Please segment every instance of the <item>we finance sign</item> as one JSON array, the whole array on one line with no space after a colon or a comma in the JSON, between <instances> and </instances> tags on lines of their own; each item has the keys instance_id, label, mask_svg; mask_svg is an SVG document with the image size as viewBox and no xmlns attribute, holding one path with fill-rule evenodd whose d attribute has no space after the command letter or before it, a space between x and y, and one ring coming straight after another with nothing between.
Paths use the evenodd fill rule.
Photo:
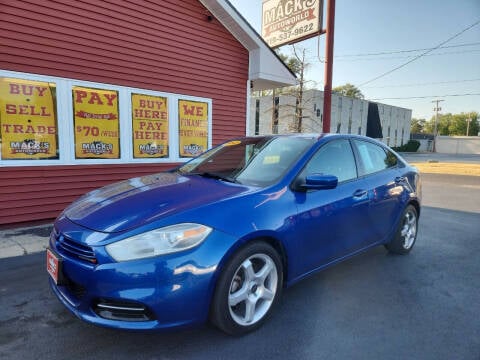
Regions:
<instances>
[{"instance_id":1,"label":"we finance sign","mask_svg":"<svg viewBox=\"0 0 480 360\"><path fill-rule=\"evenodd\" d=\"M262 6L262 37L267 42L270 47L274 48L285 44L292 43L314 36L320 33L322 25L323 4L323 0L264 0Z\"/></svg>"}]
</instances>

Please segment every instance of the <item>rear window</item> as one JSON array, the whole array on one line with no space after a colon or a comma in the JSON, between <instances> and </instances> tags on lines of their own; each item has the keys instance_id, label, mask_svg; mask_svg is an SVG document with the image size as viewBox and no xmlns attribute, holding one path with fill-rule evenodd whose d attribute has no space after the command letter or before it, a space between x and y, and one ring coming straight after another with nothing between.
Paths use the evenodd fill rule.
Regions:
<instances>
[{"instance_id":1,"label":"rear window","mask_svg":"<svg viewBox=\"0 0 480 360\"><path fill-rule=\"evenodd\" d=\"M369 141L354 140L353 142L355 146L360 157L360 166L359 173L360 176L369 174L381 171L396 166L398 161L397 157L391 152L385 149L381 146L368 142Z\"/></svg>"}]
</instances>

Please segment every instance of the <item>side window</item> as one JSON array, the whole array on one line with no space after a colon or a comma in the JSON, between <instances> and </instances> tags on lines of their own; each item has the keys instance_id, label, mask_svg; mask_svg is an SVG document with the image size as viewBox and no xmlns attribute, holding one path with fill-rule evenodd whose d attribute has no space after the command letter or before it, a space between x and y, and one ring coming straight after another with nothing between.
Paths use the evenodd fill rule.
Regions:
<instances>
[{"instance_id":1,"label":"side window","mask_svg":"<svg viewBox=\"0 0 480 360\"><path fill-rule=\"evenodd\" d=\"M322 146L306 165L303 175L314 174L318 174L333 175L338 177L338 181L340 182L356 178L357 176L357 172L353 152L349 140L334 140Z\"/></svg>"},{"instance_id":2,"label":"side window","mask_svg":"<svg viewBox=\"0 0 480 360\"><path fill-rule=\"evenodd\" d=\"M393 167L397 165L398 161L397 157L391 152L389 151L387 151L387 161L388 167Z\"/></svg>"},{"instance_id":3,"label":"side window","mask_svg":"<svg viewBox=\"0 0 480 360\"><path fill-rule=\"evenodd\" d=\"M357 150L360 157L360 167L359 171L361 176L377 172L397 165L397 159L395 155L389 151L385 151L383 147L366 141L354 140L354 144Z\"/></svg>"}]
</instances>

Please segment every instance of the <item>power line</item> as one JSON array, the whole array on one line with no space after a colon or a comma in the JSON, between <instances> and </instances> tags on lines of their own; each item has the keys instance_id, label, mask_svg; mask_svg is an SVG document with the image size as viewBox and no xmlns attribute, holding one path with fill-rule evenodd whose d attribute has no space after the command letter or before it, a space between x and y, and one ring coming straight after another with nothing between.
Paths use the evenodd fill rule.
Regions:
<instances>
[{"instance_id":1,"label":"power line","mask_svg":"<svg viewBox=\"0 0 480 360\"><path fill-rule=\"evenodd\" d=\"M390 60L411 58L416 55L409 55L407 56L397 56L377 58L364 58L342 59L337 59L337 61L349 62L366 61ZM480 52L480 49L474 49L476 50L455 51L439 53L429 54L423 56L429 56L450 55L458 54L471 53ZM318 59L314 59L311 61L319 62L323 62L323 60Z\"/></svg>"},{"instance_id":2,"label":"power line","mask_svg":"<svg viewBox=\"0 0 480 360\"><path fill-rule=\"evenodd\" d=\"M392 57L374 58L369 58L347 59L339 59L336 61L361 61L384 60L401 59L405 59L412 58L413 54L409 56L396 56ZM445 52L441 53L427 54L423 56L431 56L450 55L459 54L480 52L480 48L475 50L457 51Z\"/></svg>"},{"instance_id":3,"label":"power line","mask_svg":"<svg viewBox=\"0 0 480 360\"><path fill-rule=\"evenodd\" d=\"M415 61L427 54L431 52L457 37L480 23L480 20L477 20L477 21L463 30L444 41L432 48L418 55L412 59L378 76L359 85L359 87L363 87L362 86L372 82L392 73L397 70L398 70Z\"/></svg>"},{"instance_id":4,"label":"power line","mask_svg":"<svg viewBox=\"0 0 480 360\"><path fill-rule=\"evenodd\" d=\"M396 85L376 86L372 86L364 87L364 89L383 88L402 87L423 86L431 85L446 84L456 83L471 82L480 81L480 78L476 79L468 79L462 80L446 81L423 83L402 84Z\"/></svg>"},{"instance_id":5,"label":"power line","mask_svg":"<svg viewBox=\"0 0 480 360\"><path fill-rule=\"evenodd\" d=\"M384 55L402 53L415 52L429 50L460 47L478 45L480 44L480 42L475 42L471 43L458 44L454 45L444 46L429 48L423 48L406 50L388 51L387 51L372 53L349 54L339 55L334 56L337 57L352 57L369 56Z\"/></svg>"},{"instance_id":6,"label":"power line","mask_svg":"<svg viewBox=\"0 0 480 360\"><path fill-rule=\"evenodd\" d=\"M467 93L465 94L457 94L439 95L421 96L401 97L390 97L378 98L366 99L369 100L389 100L410 99L419 99L432 98L449 97L470 96L480 96L480 93Z\"/></svg>"},{"instance_id":7,"label":"power line","mask_svg":"<svg viewBox=\"0 0 480 360\"><path fill-rule=\"evenodd\" d=\"M435 49L433 48L421 48L417 49L404 50L390 51L385 51L373 53L346 54L342 55L337 55L333 56L338 60L345 61L350 61L347 59L340 59L338 58L351 57L357 57L385 55L397 54L421 51ZM473 46L480 45L480 42L474 42L472 43L468 43L460 44L445 46L438 47L438 49L456 48L458 47ZM317 53L317 56L313 57L311 61L315 61L324 62L324 60ZM399 58L397 57L392 57L392 59ZM354 59L354 61L359 59ZM415 55L410 55L413 56Z\"/></svg>"}]
</instances>

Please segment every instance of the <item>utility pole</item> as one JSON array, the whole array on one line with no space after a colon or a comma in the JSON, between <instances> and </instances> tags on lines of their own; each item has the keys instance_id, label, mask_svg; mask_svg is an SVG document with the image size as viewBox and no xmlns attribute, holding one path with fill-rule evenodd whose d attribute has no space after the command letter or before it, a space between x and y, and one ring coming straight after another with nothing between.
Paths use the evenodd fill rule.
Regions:
<instances>
[{"instance_id":1,"label":"utility pole","mask_svg":"<svg viewBox=\"0 0 480 360\"><path fill-rule=\"evenodd\" d=\"M469 136L469 129L470 123L472 120L473 119L470 118L466 119L467 125L467 131L466 136Z\"/></svg>"},{"instance_id":2,"label":"utility pole","mask_svg":"<svg viewBox=\"0 0 480 360\"><path fill-rule=\"evenodd\" d=\"M322 129L323 133L330 133L331 113L331 100L333 65L334 34L335 12L335 0L328 0L327 5L326 43L325 73L324 97L323 116L323 124Z\"/></svg>"},{"instance_id":3,"label":"utility pole","mask_svg":"<svg viewBox=\"0 0 480 360\"><path fill-rule=\"evenodd\" d=\"M436 103L436 105L434 109L433 109L435 112L434 133L434 139L433 148L433 152L436 152L436 146L437 132L438 114L438 113L441 109L441 107L439 107L439 103L445 100L441 100L437 99L437 100L432 101L432 103Z\"/></svg>"}]
</instances>

